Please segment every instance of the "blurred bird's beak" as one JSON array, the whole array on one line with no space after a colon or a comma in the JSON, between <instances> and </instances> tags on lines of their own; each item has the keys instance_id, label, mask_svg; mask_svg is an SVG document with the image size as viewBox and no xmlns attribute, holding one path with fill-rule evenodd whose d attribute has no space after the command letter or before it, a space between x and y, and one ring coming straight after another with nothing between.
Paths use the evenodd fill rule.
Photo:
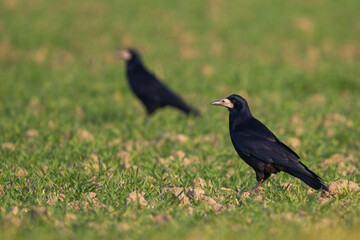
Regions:
<instances>
[{"instance_id":1,"label":"blurred bird's beak","mask_svg":"<svg viewBox=\"0 0 360 240\"><path fill-rule=\"evenodd\" d=\"M124 50L116 52L116 56L126 61L130 60L132 56L131 57L131 53L127 50Z\"/></svg>"},{"instance_id":2,"label":"blurred bird's beak","mask_svg":"<svg viewBox=\"0 0 360 240\"><path fill-rule=\"evenodd\" d=\"M228 99L225 98L225 99L218 100L211 103L213 105L219 106L226 107L230 109L233 109L234 107L233 103Z\"/></svg>"}]
</instances>

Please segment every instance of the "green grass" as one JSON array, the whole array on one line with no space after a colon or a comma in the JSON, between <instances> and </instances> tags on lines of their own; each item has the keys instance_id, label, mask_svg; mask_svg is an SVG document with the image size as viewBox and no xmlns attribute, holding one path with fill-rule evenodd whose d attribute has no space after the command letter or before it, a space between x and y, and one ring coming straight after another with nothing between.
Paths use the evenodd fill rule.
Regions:
<instances>
[{"instance_id":1,"label":"green grass","mask_svg":"<svg viewBox=\"0 0 360 240\"><path fill-rule=\"evenodd\" d=\"M286 143L301 143L294 147L306 165L320 175L327 182L344 179L359 183L360 115L360 1L353 0L282 1L278 0L216 1L113 1L45 1L1 0L0 5L0 239L97 239L101 236L106 239L221 239L232 238L255 239L358 239L360 234L360 195L347 191L327 201L307 194L308 186L282 173L273 176L264 187L265 193L261 200L253 196L235 202L240 193L251 188L256 182L254 173L237 155L231 144L228 131L228 114L226 110L210 106L210 102L237 92L247 98L254 115L271 129ZM114 51L129 46L140 49L147 66L189 102L201 110L202 118L187 117L175 110L164 109L148 119L143 108L130 92L125 79L123 63L114 57ZM205 194L225 207L219 214L202 201L190 199L193 214L175 198L163 192L166 187L189 188L197 176L213 185L204 187ZM143 193L149 207L125 202L128 195L135 190ZM159 157L166 158L182 150L191 162L185 166L175 158L160 164ZM337 153L345 160L345 165L330 164L324 167L321 163ZM295 186L287 192L281 184L291 182ZM167 216L168 221L156 220L156 215ZM179 141L179 135L186 135L187 141ZM82 138L83 129L92 135ZM233 189L229 193L219 188ZM126 153L129 166L125 167Z\"/></svg>"}]
</instances>

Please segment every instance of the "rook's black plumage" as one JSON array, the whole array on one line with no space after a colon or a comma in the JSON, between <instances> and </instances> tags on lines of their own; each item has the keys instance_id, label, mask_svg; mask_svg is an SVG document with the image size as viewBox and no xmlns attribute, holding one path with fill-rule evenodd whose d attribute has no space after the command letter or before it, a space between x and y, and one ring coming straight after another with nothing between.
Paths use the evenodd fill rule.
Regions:
<instances>
[{"instance_id":1,"label":"rook's black plumage","mask_svg":"<svg viewBox=\"0 0 360 240\"><path fill-rule=\"evenodd\" d=\"M127 49L122 51L118 52L118 56L126 61L126 73L129 84L135 95L139 98L146 108L148 116L149 115L153 114L156 109L161 108L167 106L171 106L177 108L187 114L192 114L197 115L200 113L195 109L194 109L189 106L177 95L166 86L162 83L151 73L146 69L141 60L141 58L137 51L133 49Z\"/></svg>"},{"instance_id":2,"label":"rook's black plumage","mask_svg":"<svg viewBox=\"0 0 360 240\"><path fill-rule=\"evenodd\" d=\"M246 100L240 96L234 94L224 99L211 103L215 105L227 107L230 113L229 120L230 134L233 145L240 157L255 170L256 178L258 182L253 189L255 189L273 173L277 174L280 170L286 172L298 178L314 189L321 189L328 190L322 179L300 162L300 158L295 152L282 142L264 125L252 116Z\"/></svg>"}]
</instances>

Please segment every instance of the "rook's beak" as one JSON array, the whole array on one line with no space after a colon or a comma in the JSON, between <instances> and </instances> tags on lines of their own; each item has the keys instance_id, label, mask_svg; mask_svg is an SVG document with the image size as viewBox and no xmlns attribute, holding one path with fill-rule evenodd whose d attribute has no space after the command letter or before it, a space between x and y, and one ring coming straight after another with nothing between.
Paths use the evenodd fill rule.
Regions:
<instances>
[{"instance_id":1,"label":"rook's beak","mask_svg":"<svg viewBox=\"0 0 360 240\"><path fill-rule=\"evenodd\" d=\"M224 99L218 100L211 103L213 105L219 106L226 107L230 109L233 109L234 108L234 104L228 99L226 98Z\"/></svg>"},{"instance_id":2,"label":"rook's beak","mask_svg":"<svg viewBox=\"0 0 360 240\"><path fill-rule=\"evenodd\" d=\"M124 50L116 52L116 57L121 58L121 59L126 61L130 60L132 56L131 57L131 53L127 50Z\"/></svg>"}]
</instances>

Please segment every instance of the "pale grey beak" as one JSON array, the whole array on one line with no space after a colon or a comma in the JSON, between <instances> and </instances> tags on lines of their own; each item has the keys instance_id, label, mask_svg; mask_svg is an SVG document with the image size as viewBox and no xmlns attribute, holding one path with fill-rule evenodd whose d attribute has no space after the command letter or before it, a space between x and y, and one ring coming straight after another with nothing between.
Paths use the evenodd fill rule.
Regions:
<instances>
[{"instance_id":1,"label":"pale grey beak","mask_svg":"<svg viewBox=\"0 0 360 240\"><path fill-rule=\"evenodd\" d=\"M131 59L132 57L131 53L127 50L124 50L116 52L116 57L121 58L123 60L127 61Z\"/></svg>"},{"instance_id":2,"label":"pale grey beak","mask_svg":"<svg viewBox=\"0 0 360 240\"><path fill-rule=\"evenodd\" d=\"M230 109L233 109L234 107L233 103L228 99L225 98L225 99L218 100L211 103L213 105L219 106L226 107Z\"/></svg>"}]
</instances>

